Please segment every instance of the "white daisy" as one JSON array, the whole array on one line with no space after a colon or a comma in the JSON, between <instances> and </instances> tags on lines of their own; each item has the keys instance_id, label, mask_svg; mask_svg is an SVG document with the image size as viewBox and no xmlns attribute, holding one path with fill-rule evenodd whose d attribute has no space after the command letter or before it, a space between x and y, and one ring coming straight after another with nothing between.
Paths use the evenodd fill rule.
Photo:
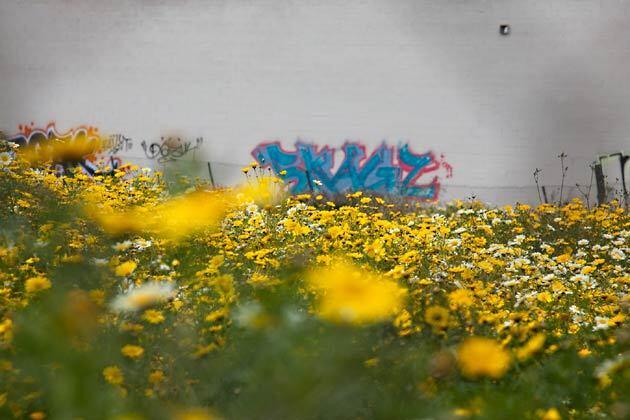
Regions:
<instances>
[{"instance_id":1,"label":"white daisy","mask_svg":"<svg viewBox=\"0 0 630 420\"><path fill-rule=\"evenodd\" d=\"M0 167L3 166L8 166L13 160L11 153L7 152L4 152L0 153Z\"/></svg>"},{"instance_id":2,"label":"white daisy","mask_svg":"<svg viewBox=\"0 0 630 420\"><path fill-rule=\"evenodd\" d=\"M593 331L602 330L607 330L609 327L609 318L597 316L595 318L595 326L593 327Z\"/></svg>"},{"instance_id":3,"label":"white daisy","mask_svg":"<svg viewBox=\"0 0 630 420\"><path fill-rule=\"evenodd\" d=\"M118 312L133 312L161 303L165 302L174 295L174 287L171 283L157 282L146 283L138 287L131 288L125 293L116 297L111 305L112 309Z\"/></svg>"},{"instance_id":4,"label":"white daisy","mask_svg":"<svg viewBox=\"0 0 630 420\"><path fill-rule=\"evenodd\" d=\"M610 252L610 256L615 260L624 260L625 258L625 254L621 249L617 248L613 248Z\"/></svg>"}]
</instances>

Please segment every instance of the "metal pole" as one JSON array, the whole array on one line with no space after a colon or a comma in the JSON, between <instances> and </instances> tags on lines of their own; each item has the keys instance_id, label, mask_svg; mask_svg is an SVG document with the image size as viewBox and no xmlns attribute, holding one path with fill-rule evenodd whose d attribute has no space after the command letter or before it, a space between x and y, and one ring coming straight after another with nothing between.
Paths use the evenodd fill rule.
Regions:
<instances>
[{"instance_id":1,"label":"metal pole","mask_svg":"<svg viewBox=\"0 0 630 420\"><path fill-rule=\"evenodd\" d=\"M597 192L598 204L601 205L607 201L607 197L605 181L601 162L597 162L594 166L596 181Z\"/></svg>"},{"instance_id":2,"label":"metal pole","mask_svg":"<svg viewBox=\"0 0 630 420\"><path fill-rule=\"evenodd\" d=\"M211 164L209 160L207 163L209 173L209 177L213 188L216 188L211 167Z\"/></svg>"},{"instance_id":3,"label":"metal pole","mask_svg":"<svg viewBox=\"0 0 630 420\"><path fill-rule=\"evenodd\" d=\"M548 202L548 200L545 186L543 186L545 185L541 186L541 188L543 195L544 199L544 203L547 204Z\"/></svg>"},{"instance_id":4,"label":"metal pole","mask_svg":"<svg viewBox=\"0 0 630 420\"><path fill-rule=\"evenodd\" d=\"M313 192L313 187L309 171L307 170L305 170L305 172L308 184L309 187L311 192Z\"/></svg>"}]
</instances>

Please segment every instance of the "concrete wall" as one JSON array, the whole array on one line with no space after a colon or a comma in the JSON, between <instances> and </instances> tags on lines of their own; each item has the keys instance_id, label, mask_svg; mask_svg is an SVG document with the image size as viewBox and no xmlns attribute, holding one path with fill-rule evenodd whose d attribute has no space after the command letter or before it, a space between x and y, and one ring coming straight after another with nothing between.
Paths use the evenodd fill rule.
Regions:
<instances>
[{"instance_id":1,"label":"concrete wall","mask_svg":"<svg viewBox=\"0 0 630 420\"><path fill-rule=\"evenodd\" d=\"M630 1L528 0L467 1L387 0L215 0L1 0L0 5L0 129L14 133L21 122L41 126L54 119L60 131L88 123L106 133L121 133L134 140L132 149L121 153L145 163L140 141L155 142L165 135L177 134L191 141L200 136L205 140L194 153L196 160L211 160L217 180L227 183L243 178L238 169L252 160L249 152L261 141L280 140L289 148L297 138L323 145L339 146L346 140L361 141L370 150L385 140L394 145L406 141L418 152L432 150L453 166L452 178L441 177L441 199L474 195L494 203L538 200L532 174L538 166L544 185L560 183L560 165L556 156L563 151L568 154L568 185L590 182L589 164L596 155L630 150ZM511 35L499 36L499 24L511 24Z\"/></svg>"}]
</instances>

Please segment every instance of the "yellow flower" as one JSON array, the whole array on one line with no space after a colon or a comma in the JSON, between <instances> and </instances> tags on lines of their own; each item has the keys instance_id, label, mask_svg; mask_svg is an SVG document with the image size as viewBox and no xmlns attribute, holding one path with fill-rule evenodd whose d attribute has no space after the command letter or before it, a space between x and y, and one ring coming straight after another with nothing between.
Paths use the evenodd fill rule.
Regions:
<instances>
[{"instance_id":1,"label":"yellow flower","mask_svg":"<svg viewBox=\"0 0 630 420\"><path fill-rule=\"evenodd\" d=\"M218 348L217 344L213 343L204 346L202 345L198 346L196 350L193 354L194 357L199 358L203 357L204 356L212 351L216 350Z\"/></svg>"},{"instance_id":2,"label":"yellow flower","mask_svg":"<svg viewBox=\"0 0 630 420\"><path fill-rule=\"evenodd\" d=\"M23 199L18 199L16 202L18 206L25 208L30 208L31 206L31 204L27 201Z\"/></svg>"},{"instance_id":3,"label":"yellow flower","mask_svg":"<svg viewBox=\"0 0 630 420\"><path fill-rule=\"evenodd\" d=\"M378 322L391 318L401 310L407 291L395 282L384 278L375 273L357 267L349 263L340 261L329 267L319 268L311 271L308 276L309 285L318 293L319 298L317 311L320 317L333 322L359 324Z\"/></svg>"},{"instance_id":4,"label":"yellow flower","mask_svg":"<svg viewBox=\"0 0 630 420\"><path fill-rule=\"evenodd\" d=\"M227 308L221 308L208 314L205 319L208 322L214 322L223 318L227 316L229 312Z\"/></svg>"},{"instance_id":5,"label":"yellow flower","mask_svg":"<svg viewBox=\"0 0 630 420\"><path fill-rule=\"evenodd\" d=\"M437 329L444 329L448 326L449 320L449 310L441 306L435 305L427 308L424 315L425 322Z\"/></svg>"},{"instance_id":6,"label":"yellow flower","mask_svg":"<svg viewBox=\"0 0 630 420\"><path fill-rule=\"evenodd\" d=\"M393 325L397 328L399 336L405 336L410 334L413 332L412 327L412 319L411 315L407 310L403 309L396 317L393 322Z\"/></svg>"},{"instance_id":7,"label":"yellow flower","mask_svg":"<svg viewBox=\"0 0 630 420\"><path fill-rule=\"evenodd\" d=\"M136 269L137 265L138 264L133 261L127 261L123 263L122 263L115 268L115 273L117 276L124 277L128 276Z\"/></svg>"},{"instance_id":8,"label":"yellow flower","mask_svg":"<svg viewBox=\"0 0 630 420\"><path fill-rule=\"evenodd\" d=\"M96 304L100 306L104 305L105 298L105 294L103 290L99 289L93 289L95 290L90 290L88 294L90 299Z\"/></svg>"},{"instance_id":9,"label":"yellow flower","mask_svg":"<svg viewBox=\"0 0 630 420\"><path fill-rule=\"evenodd\" d=\"M565 263L569 261L571 257L570 254L563 254L556 257L556 261L559 263Z\"/></svg>"},{"instance_id":10,"label":"yellow flower","mask_svg":"<svg viewBox=\"0 0 630 420\"><path fill-rule=\"evenodd\" d=\"M587 357L592 354L591 350L587 348L583 348L578 351L578 355L583 358Z\"/></svg>"},{"instance_id":11,"label":"yellow flower","mask_svg":"<svg viewBox=\"0 0 630 420\"><path fill-rule=\"evenodd\" d=\"M541 414L541 420L561 420L562 418L560 414L556 408L551 408L545 412Z\"/></svg>"},{"instance_id":12,"label":"yellow flower","mask_svg":"<svg viewBox=\"0 0 630 420\"><path fill-rule=\"evenodd\" d=\"M214 255L210 260L210 265L215 268L217 268L221 266L224 262L225 258L223 255Z\"/></svg>"},{"instance_id":13,"label":"yellow flower","mask_svg":"<svg viewBox=\"0 0 630 420\"><path fill-rule=\"evenodd\" d=\"M205 409L199 408L190 408L176 413L173 420L218 420L221 419L209 411Z\"/></svg>"},{"instance_id":14,"label":"yellow flower","mask_svg":"<svg viewBox=\"0 0 630 420\"><path fill-rule=\"evenodd\" d=\"M378 261L382 260L386 253L385 245L384 241L379 238L375 240L369 244L365 244L364 251L371 257Z\"/></svg>"},{"instance_id":15,"label":"yellow flower","mask_svg":"<svg viewBox=\"0 0 630 420\"><path fill-rule=\"evenodd\" d=\"M143 315L143 319L152 324L157 324L162 323L165 319L165 318L162 312L157 310L151 309L149 309L145 311Z\"/></svg>"},{"instance_id":16,"label":"yellow flower","mask_svg":"<svg viewBox=\"0 0 630 420\"><path fill-rule=\"evenodd\" d=\"M465 289L458 289L448 294L448 298L449 302L449 306L453 309L460 307L464 307L465 308L471 306L474 302L474 297L473 293L469 290Z\"/></svg>"},{"instance_id":17,"label":"yellow flower","mask_svg":"<svg viewBox=\"0 0 630 420\"><path fill-rule=\"evenodd\" d=\"M12 340L13 336L13 321L9 318L8 318L1 322L0 323L0 344L2 341L9 342ZM0 371L1 369L1 364L0 366Z\"/></svg>"},{"instance_id":18,"label":"yellow flower","mask_svg":"<svg viewBox=\"0 0 630 420\"><path fill-rule=\"evenodd\" d=\"M551 284L551 288L552 292L557 293L566 292L568 289L560 282L556 280Z\"/></svg>"},{"instance_id":19,"label":"yellow flower","mask_svg":"<svg viewBox=\"0 0 630 420\"><path fill-rule=\"evenodd\" d=\"M41 411L36 411L38 412L33 412L29 415L29 419L32 420L43 420L46 418L46 414L45 413Z\"/></svg>"},{"instance_id":20,"label":"yellow flower","mask_svg":"<svg viewBox=\"0 0 630 420\"><path fill-rule=\"evenodd\" d=\"M344 232L345 231L343 227L339 226L333 226L329 228L328 227L327 233L334 239L342 235Z\"/></svg>"},{"instance_id":21,"label":"yellow flower","mask_svg":"<svg viewBox=\"0 0 630 420\"><path fill-rule=\"evenodd\" d=\"M125 356L134 359L142 357L144 353L144 349L142 347L135 345L126 345L121 349L121 353Z\"/></svg>"},{"instance_id":22,"label":"yellow flower","mask_svg":"<svg viewBox=\"0 0 630 420\"><path fill-rule=\"evenodd\" d=\"M485 261L481 261L477 263L477 266L487 273L491 273L494 269L494 267L491 262Z\"/></svg>"},{"instance_id":23,"label":"yellow flower","mask_svg":"<svg viewBox=\"0 0 630 420\"><path fill-rule=\"evenodd\" d=\"M464 376L471 379L475 379L486 376L495 379L502 378L510 367L511 359L510 354L502 348L500 344L491 339L480 337L469 337L457 348L457 360L461 371Z\"/></svg>"},{"instance_id":24,"label":"yellow flower","mask_svg":"<svg viewBox=\"0 0 630 420\"><path fill-rule=\"evenodd\" d=\"M552 296L549 292L545 291L540 293L536 296L536 297L538 301L545 303L549 303L553 301L553 297Z\"/></svg>"},{"instance_id":25,"label":"yellow flower","mask_svg":"<svg viewBox=\"0 0 630 420\"><path fill-rule=\"evenodd\" d=\"M27 293L34 293L51 288L51 281L46 278L41 276L38 276L27 279L25 283L25 289Z\"/></svg>"},{"instance_id":26,"label":"yellow flower","mask_svg":"<svg viewBox=\"0 0 630 420\"><path fill-rule=\"evenodd\" d=\"M598 258L600 259L596 259L591 263L595 266L601 265L606 262L605 261L604 259Z\"/></svg>"},{"instance_id":27,"label":"yellow flower","mask_svg":"<svg viewBox=\"0 0 630 420\"><path fill-rule=\"evenodd\" d=\"M256 272L247 280L247 283L253 286L262 286L260 287L272 286L280 284L280 280L276 279L277 278L272 278L265 274Z\"/></svg>"},{"instance_id":28,"label":"yellow flower","mask_svg":"<svg viewBox=\"0 0 630 420\"><path fill-rule=\"evenodd\" d=\"M156 370L156 371L151 372L148 378L149 383L153 384L157 384L163 381L165 378L164 372L160 370Z\"/></svg>"},{"instance_id":29,"label":"yellow flower","mask_svg":"<svg viewBox=\"0 0 630 420\"><path fill-rule=\"evenodd\" d=\"M379 359L376 357L372 358L371 358L364 361L364 366L369 367L373 367L378 366L379 362Z\"/></svg>"},{"instance_id":30,"label":"yellow flower","mask_svg":"<svg viewBox=\"0 0 630 420\"><path fill-rule=\"evenodd\" d=\"M465 408L457 408L453 410L453 415L454 415L458 417L471 417L473 414L472 410Z\"/></svg>"},{"instance_id":31,"label":"yellow flower","mask_svg":"<svg viewBox=\"0 0 630 420\"><path fill-rule=\"evenodd\" d=\"M283 223L286 231L291 233L296 236L305 235L309 234L312 231L309 227L302 224L294 221L290 219L286 219Z\"/></svg>"},{"instance_id":32,"label":"yellow flower","mask_svg":"<svg viewBox=\"0 0 630 420\"><path fill-rule=\"evenodd\" d=\"M109 383L113 385L119 385L123 384L124 380L124 376L120 368L116 366L111 366L104 368L102 373L105 380Z\"/></svg>"},{"instance_id":33,"label":"yellow flower","mask_svg":"<svg viewBox=\"0 0 630 420\"><path fill-rule=\"evenodd\" d=\"M523 361L529 358L534 354L538 352L543 348L546 338L545 334L539 333L534 336L523 345L523 346L516 350L516 356L519 361Z\"/></svg>"}]
</instances>

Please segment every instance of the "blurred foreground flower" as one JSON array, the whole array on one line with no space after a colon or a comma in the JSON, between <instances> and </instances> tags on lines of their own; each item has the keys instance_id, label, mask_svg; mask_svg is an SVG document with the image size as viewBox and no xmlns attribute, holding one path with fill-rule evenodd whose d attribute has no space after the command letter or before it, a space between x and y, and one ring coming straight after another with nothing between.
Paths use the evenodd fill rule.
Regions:
<instances>
[{"instance_id":1,"label":"blurred foreground flower","mask_svg":"<svg viewBox=\"0 0 630 420\"><path fill-rule=\"evenodd\" d=\"M546 411L542 411L539 413L541 420L561 420L562 418L560 414L556 408L550 408L550 409Z\"/></svg>"},{"instance_id":2,"label":"blurred foreground flower","mask_svg":"<svg viewBox=\"0 0 630 420\"><path fill-rule=\"evenodd\" d=\"M177 420L219 420L222 418L208 410L203 408L188 408L183 410L176 412L172 419Z\"/></svg>"},{"instance_id":3,"label":"blurred foreground flower","mask_svg":"<svg viewBox=\"0 0 630 420\"><path fill-rule=\"evenodd\" d=\"M255 184L228 190L200 190L173 198L154 207L139 207L126 211L114 213L96 212L92 210L87 211L101 226L108 234L119 235L127 233L152 233L165 238L177 241L193 233L217 227L225 214L235 206L256 203L263 205L268 205L278 201L283 194L275 187L273 182L264 178Z\"/></svg>"},{"instance_id":4,"label":"blurred foreground flower","mask_svg":"<svg viewBox=\"0 0 630 420\"><path fill-rule=\"evenodd\" d=\"M115 235L126 233L153 233L171 239L179 239L193 232L207 227L216 226L227 208L227 203L222 194L215 191L197 191L183 196L174 198L153 208L138 207L128 211L113 213L91 213L107 233Z\"/></svg>"},{"instance_id":5,"label":"blurred foreground flower","mask_svg":"<svg viewBox=\"0 0 630 420\"><path fill-rule=\"evenodd\" d=\"M402 309L407 292L405 288L401 287L394 281L379 276L375 273L355 266L346 262L338 262L329 267L313 269L308 276L309 283L319 296L317 312L321 317L330 321L342 323L361 324L383 321L392 317Z\"/></svg>"},{"instance_id":6,"label":"blurred foreground flower","mask_svg":"<svg viewBox=\"0 0 630 420\"><path fill-rule=\"evenodd\" d=\"M630 351L619 355L615 358L606 360L595 368L594 375L598 380L601 388L608 386L612 383L611 376L618 372L626 370L626 371L630 370Z\"/></svg>"},{"instance_id":7,"label":"blurred foreground flower","mask_svg":"<svg viewBox=\"0 0 630 420\"><path fill-rule=\"evenodd\" d=\"M115 298L111 306L113 310L120 312L134 312L161 303L165 302L174 295L174 288L172 284L166 283L150 282L129 290L128 292Z\"/></svg>"},{"instance_id":8,"label":"blurred foreground flower","mask_svg":"<svg viewBox=\"0 0 630 420\"><path fill-rule=\"evenodd\" d=\"M86 136L80 136L70 139L52 138L45 142L27 146L19 149L19 155L28 162L33 165L45 162L76 162L87 156L95 154L103 150L104 146L104 142L100 137Z\"/></svg>"},{"instance_id":9,"label":"blurred foreground flower","mask_svg":"<svg viewBox=\"0 0 630 420\"><path fill-rule=\"evenodd\" d=\"M233 196L230 200L235 200L238 205L246 205L251 203L255 203L261 206L271 205L280 202L284 197L286 192L282 184L282 180L276 177L262 176L254 181L243 185L233 190L227 192L227 196Z\"/></svg>"},{"instance_id":10,"label":"blurred foreground flower","mask_svg":"<svg viewBox=\"0 0 630 420\"><path fill-rule=\"evenodd\" d=\"M484 376L496 379L500 378L506 373L510 366L511 360L510 354L498 343L491 339L479 337L469 337L461 344L457 350L457 357L459 366L463 375L471 379L476 379Z\"/></svg>"},{"instance_id":11,"label":"blurred foreground flower","mask_svg":"<svg viewBox=\"0 0 630 420\"><path fill-rule=\"evenodd\" d=\"M546 338L545 333L538 333L531 338L521 347L516 350L516 356L519 361L524 361L528 359L533 355L538 352L543 348Z\"/></svg>"}]
</instances>

